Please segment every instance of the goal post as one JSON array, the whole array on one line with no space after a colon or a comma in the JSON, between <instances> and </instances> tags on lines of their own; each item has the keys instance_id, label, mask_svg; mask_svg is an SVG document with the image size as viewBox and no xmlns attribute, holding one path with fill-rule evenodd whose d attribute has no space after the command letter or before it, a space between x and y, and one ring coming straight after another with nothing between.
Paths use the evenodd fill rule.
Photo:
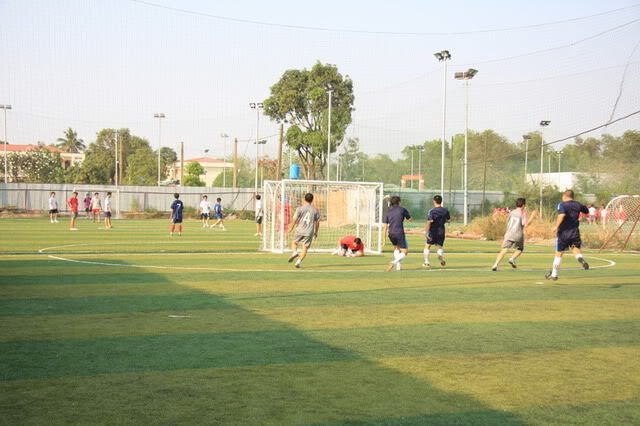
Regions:
<instances>
[{"instance_id":1,"label":"goal post","mask_svg":"<svg viewBox=\"0 0 640 426\"><path fill-rule=\"evenodd\" d=\"M263 188L263 229L262 250L280 253L290 250L291 240L295 231L289 234L288 229L293 220L296 209L304 204L304 195L311 192L314 196L313 205L317 208L321 216L318 236L313 242L310 251L327 252L336 249L340 238L350 235L354 235L362 239L367 253L381 254L383 241L382 228L383 200L383 183L284 179L280 181L265 181Z\"/></svg>"},{"instance_id":2,"label":"goal post","mask_svg":"<svg viewBox=\"0 0 640 426\"><path fill-rule=\"evenodd\" d=\"M602 220L601 220L606 239L600 250L607 248L619 249L624 251L628 246L637 249L640 245L640 195L624 195L613 198L601 213Z\"/></svg>"}]
</instances>

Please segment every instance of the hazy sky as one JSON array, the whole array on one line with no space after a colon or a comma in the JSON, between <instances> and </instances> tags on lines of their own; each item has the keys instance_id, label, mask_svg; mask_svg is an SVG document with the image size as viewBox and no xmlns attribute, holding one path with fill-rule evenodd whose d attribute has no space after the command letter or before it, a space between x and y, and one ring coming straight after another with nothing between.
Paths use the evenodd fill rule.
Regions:
<instances>
[{"instance_id":1,"label":"hazy sky","mask_svg":"<svg viewBox=\"0 0 640 426\"><path fill-rule=\"evenodd\" d=\"M87 142L92 142L98 129L124 126L158 146L158 123L152 113L163 112L168 116L162 123L162 145L176 148L184 140L187 158L202 155L204 148L219 156L224 150L221 132L245 140L256 136L256 116L247 103L268 97L270 88L287 68L310 68L317 60L334 64L354 81L356 110L347 135L360 138L362 150L370 154L382 152L396 156L404 145L441 137L443 69L432 53L447 48L452 54L447 73L447 136L464 131L464 91L461 83L453 79L453 73L472 67L480 71L470 86L470 128L492 128L515 141L545 118L553 122L546 132L547 140L564 137L606 122L611 114L626 67L626 75L615 118L640 109L640 2L620 0L440 2L430 1L264 1L144 0L0 0L0 102L14 105L7 118L10 143L54 142L70 126ZM616 135L627 129L640 129L640 114L606 129ZM278 126L262 116L259 130L262 137L275 134ZM272 137L264 149L274 156L277 141ZM253 145L241 143L241 152L253 153ZM330 30L290 28L286 25L318 27ZM157 7L153 4L185 11Z\"/></svg>"}]
</instances>

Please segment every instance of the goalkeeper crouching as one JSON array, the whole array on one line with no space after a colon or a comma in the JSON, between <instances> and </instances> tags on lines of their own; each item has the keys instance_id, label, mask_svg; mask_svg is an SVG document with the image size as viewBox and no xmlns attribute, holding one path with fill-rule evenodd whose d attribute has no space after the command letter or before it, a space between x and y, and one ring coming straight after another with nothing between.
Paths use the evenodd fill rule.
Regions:
<instances>
[{"instance_id":1,"label":"goalkeeper crouching","mask_svg":"<svg viewBox=\"0 0 640 426\"><path fill-rule=\"evenodd\" d=\"M364 245L362 241L359 237L353 235L349 235L344 237L339 240L338 248L331 255L336 255L350 257L360 257L364 256Z\"/></svg>"}]
</instances>

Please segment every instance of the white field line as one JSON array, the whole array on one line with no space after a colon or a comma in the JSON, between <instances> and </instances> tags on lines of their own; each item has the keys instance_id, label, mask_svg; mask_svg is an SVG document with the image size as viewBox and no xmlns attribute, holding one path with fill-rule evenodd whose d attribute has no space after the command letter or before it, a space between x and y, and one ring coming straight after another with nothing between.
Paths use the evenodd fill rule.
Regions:
<instances>
[{"instance_id":1,"label":"white field line","mask_svg":"<svg viewBox=\"0 0 640 426\"><path fill-rule=\"evenodd\" d=\"M48 257L57 260L75 263L94 265L154 269L177 270L212 271L217 272L252 272L299 273L303 272L312 273L388 273L381 269L371 270L355 269L357 270L341 269L323 270L303 269L264 269L242 268L222 268L200 267L165 266L157 265L148 265L126 264L104 262L88 261L74 259L70 259L58 256L48 255ZM459 268L409 269L403 271L405 272L475 272L486 272L495 273L488 267L486 268ZM606 265L592 266L591 269L609 268L617 264L613 261L596 257L590 257L590 259L596 259L607 263ZM547 271L549 268L536 268L518 269L521 271L529 272L538 271ZM583 268L577 267L575 268L563 268L563 270L579 270Z\"/></svg>"}]
</instances>

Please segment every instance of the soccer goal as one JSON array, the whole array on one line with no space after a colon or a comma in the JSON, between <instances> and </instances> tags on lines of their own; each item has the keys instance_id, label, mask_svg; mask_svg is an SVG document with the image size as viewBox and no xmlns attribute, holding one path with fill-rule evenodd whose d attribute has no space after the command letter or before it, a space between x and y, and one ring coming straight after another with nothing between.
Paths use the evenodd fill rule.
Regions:
<instances>
[{"instance_id":1,"label":"soccer goal","mask_svg":"<svg viewBox=\"0 0 640 426\"><path fill-rule=\"evenodd\" d=\"M262 250L281 253L289 250L293 233L289 234L288 229L297 208L303 205L305 193L310 193L314 195L313 205L320 211L321 219L318 237L313 243L310 251L331 251L337 247L339 239L345 236L354 235L361 238L365 246L365 252L380 254L382 249L383 183L302 180L264 181L263 203L264 213Z\"/></svg>"},{"instance_id":2,"label":"soccer goal","mask_svg":"<svg viewBox=\"0 0 640 426\"><path fill-rule=\"evenodd\" d=\"M640 195L624 195L613 198L607 205L605 209L601 214L602 220L602 225L606 235L606 239L600 250L607 248L611 248L624 250L628 247L636 249L640 248Z\"/></svg>"}]
</instances>

